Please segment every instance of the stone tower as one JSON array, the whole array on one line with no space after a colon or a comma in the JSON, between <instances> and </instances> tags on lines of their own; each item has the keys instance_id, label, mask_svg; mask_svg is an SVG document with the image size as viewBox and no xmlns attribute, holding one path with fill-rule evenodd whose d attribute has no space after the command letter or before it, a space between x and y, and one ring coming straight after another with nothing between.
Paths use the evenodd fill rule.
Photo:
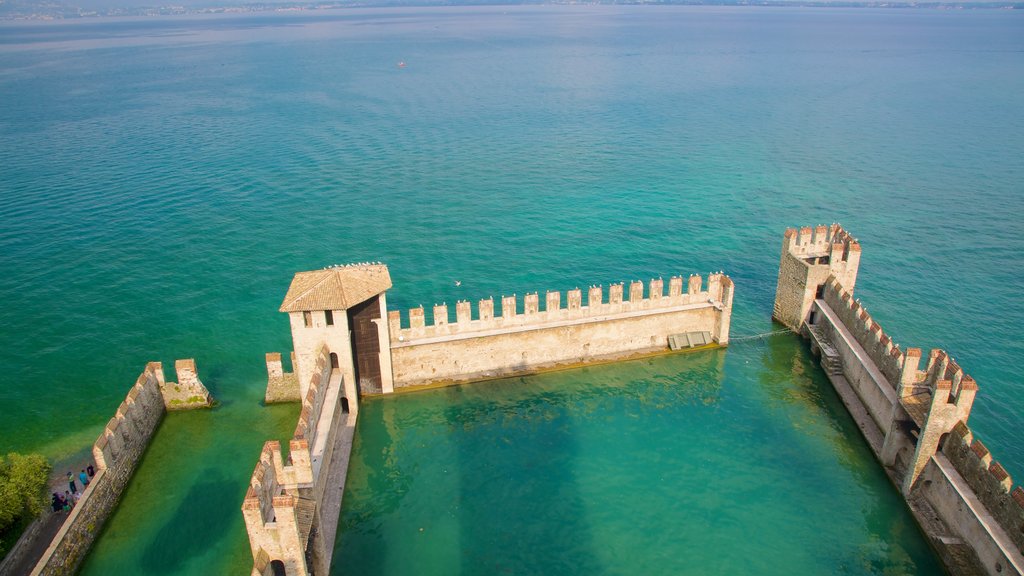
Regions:
<instances>
[{"instance_id":1,"label":"stone tower","mask_svg":"<svg viewBox=\"0 0 1024 576\"><path fill-rule=\"evenodd\" d=\"M388 393L393 391L393 384L385 293L392 285L387 266L382 264L358 264L296 273L279 311L289 314L294 353L294 370L298 378L300 398L304 398L316 371L317 356L325 345L329 352L332 368L341 371L344 384L344 394L352 411L356 411L356 400L360 392Z\"/></svg>"},{"instance_id":2,"label":"stone tower","mask_svg":"<svg viewBox=\"0 0 1024 576\"><path fill-rule=\"evenodd\" d=\"M820 297L825 283L829 277L834 275L844 289L852 294L855 285L861 252L860 244L836 223L829 226L805 227L798 230L790 228L786 230L783 242L773 317L794 331L799 332L803 323L807 321L814 299Z\"/></svg>"}]
</instances>

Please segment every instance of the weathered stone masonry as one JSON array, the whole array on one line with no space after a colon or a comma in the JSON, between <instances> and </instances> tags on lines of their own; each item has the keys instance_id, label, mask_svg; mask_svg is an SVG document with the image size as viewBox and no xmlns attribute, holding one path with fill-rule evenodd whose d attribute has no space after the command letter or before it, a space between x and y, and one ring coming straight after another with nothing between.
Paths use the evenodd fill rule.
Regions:
<instances>
[{"instance_id":1,"label":"weathered stone masonry","mask_svg":"<svg viewBox=\"0 0 1024 576\"><path fill-rule=\"evenodd\" d=\"M813 238L809 228L786 231L774 317L810 339L812 350L821 356L821 364L891 479L905 496L912 512L951 574L1021 574L1024 569L1024 489L1013 488L1010 476L966 426L979 387L944 350L932 350L922 370L922 350L914 348L901 349L852 295L860 254L859 244L836 225L814 229Z\"/></svg>"},{"instance_id":2,"label":"weathered stone masonry","mask_svg":"<svg viewBox=\"0 0 1024 576\"><path fill-rule=\"evenodd\" d=\"M199 380L193 359L176 361L179 383L165 382L161 362L149 362L91 449L97 472L33 571L31 575L71 575L75 573L127 485L154 432L168 410L208 407L210 403L209 393Z\"/></svg>"}]
</instances>

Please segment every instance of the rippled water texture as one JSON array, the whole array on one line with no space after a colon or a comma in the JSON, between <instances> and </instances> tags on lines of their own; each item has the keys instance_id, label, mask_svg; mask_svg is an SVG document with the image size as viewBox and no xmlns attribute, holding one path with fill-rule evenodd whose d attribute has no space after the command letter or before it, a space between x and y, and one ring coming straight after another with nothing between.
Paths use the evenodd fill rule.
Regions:
<instances>
[{"instance_id":1,"label":"rippled water texture","mask_svg":"<svg viewBox=\"0 0 1024 576\"><path fill-rule=\"evenodd\" d=\"M0 450L38 450L60 461L90 445L147 361L194 357L220 408L167 419L85 568L85 574L199 574L244 572L250 559L238 506L263 440L287 438L298 409L262 407L264 352L289 349L287 320L276 311L293 272L345 261L385 260L396 283L388 302L396 307L723 269L737 281L733 336L767 332L783 227L841 221L865 246L857 293L900 345L944 346L983 387L970 424L1011 473L1024 474L1019 371L1024 305L1019 297L1024 247L1024 13L977 11L538 6L534 7L399 9L0 25L0 382ZM898 501L796 338L782 337L706 353L367 402L338 547L370 572L407 574L415 557L434 573L528 571L544 563L552 572L675 573L757 568L756 572L926 573L935 568Z\"/></svg>"}]
</instances>

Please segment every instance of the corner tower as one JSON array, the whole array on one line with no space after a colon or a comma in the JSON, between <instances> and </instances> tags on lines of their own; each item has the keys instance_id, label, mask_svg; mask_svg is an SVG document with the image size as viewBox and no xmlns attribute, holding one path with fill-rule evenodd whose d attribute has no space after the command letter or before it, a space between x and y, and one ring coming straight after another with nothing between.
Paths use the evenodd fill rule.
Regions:
<instances>
[{"instance_id":1,"label":"corner tower","mask_svg":"<svg viewBox=\"0 0 1024 576\"><path fill-rule=\"evenodd\" d=\"M856 280L861 252L860 244L836 223L828 227L820 225L814 228L787 229L784 235L773 317L794 331L799 332L803 323L808 320L812 302L820 297L829 276L835 276L843 288L852 294Z\"/></svg>"},{"instance_id":2,"label":"corner tower","mask_svg":"<svg viewBox=\"0 0 1024 576\"><path fill-rule=\"evenodd\" d=\"M289 315L294 351L294 370L298 379L301 398L305 398L311 381L317 370L317 356L325 346L329 352L332 369L340 371L344 384L344 393L351 410L355 411L359 393L389 393L393 391L389 328L387 319L385 291L392 286L387 265L375 263L331 267L321 270L301 272L295 274L280 309Z\"/></svg>"}]
</instances>

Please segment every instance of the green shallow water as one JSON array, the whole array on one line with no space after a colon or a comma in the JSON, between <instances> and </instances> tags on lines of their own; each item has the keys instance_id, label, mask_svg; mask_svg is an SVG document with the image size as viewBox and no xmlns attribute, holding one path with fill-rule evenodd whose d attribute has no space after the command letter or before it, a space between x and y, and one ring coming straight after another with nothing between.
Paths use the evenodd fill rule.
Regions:
<instances>
[{"instance_id":1,"label":"green shallow water","mask_svg":"<svg viewBox=\"0 0 1024 576\"><path fill-rule=\"evenodd\" d=\"M891 490L821 371L790 335L708 351L368 400L362 406L348 481L333 574L879 574L942 574L897 494Z\"/></svg>"},{"instance_id":2,"label":"green shallow water","mask_svg":"<svg viewBox=\"0 0 1024 576\"><path fill-rule=\"evenodd\" d=\"M244 574L249 558L239 507L263 441L289 438L298 407L263 408L264 352L289 350L288 321L276 311L293 272L348 261L385 260L396 284L387 297L392 308L724 269L737 282L733 337L768 332L783 227L840 221L864 243L858 294L900 345L946 347L982 387L970 424L1011 473L1024 474L1019 371L1024 303L1019 297L1024 249L1024 13L980 11L531 6L527 7L344 10L319 13L1 24L0 34L0 353L0 451L35 449L62 463L90 446L147 361L194 357L219 409L167 418L83 571L87 574ZM495 549L506 529L549 554L559 545L586 571L624 572L657 562L681 571L742 561L822 573L834 567L875 574L933 569L894 494L794 338L780 336L766 343L736 343L729 350L367 402L338 552L372 571L406 570L418 538L435 538L423 553L437 570L479 571L484 555L530 570L523 548ZM505 437L493 422L511 405L533 405L557 425L509 418ZM512 474L517 484L490 483L471 498L477 469ZM533 476L509 463L530 463L532 443L552 446ZM462 435L449 435L451 417L481 422ZM662 425L682 432L683 444L653 435ZM410 538L394 511L422 520ZM382 437L389 418L411 428ZM408 481L392 492L385 470ZM642 539L643 521L663 529ZM846 529L840 542L824 518ZM580 534L548 533L564 523ZM436 496L419 477L444 489Z\"/></svg>"}]
</instances>

